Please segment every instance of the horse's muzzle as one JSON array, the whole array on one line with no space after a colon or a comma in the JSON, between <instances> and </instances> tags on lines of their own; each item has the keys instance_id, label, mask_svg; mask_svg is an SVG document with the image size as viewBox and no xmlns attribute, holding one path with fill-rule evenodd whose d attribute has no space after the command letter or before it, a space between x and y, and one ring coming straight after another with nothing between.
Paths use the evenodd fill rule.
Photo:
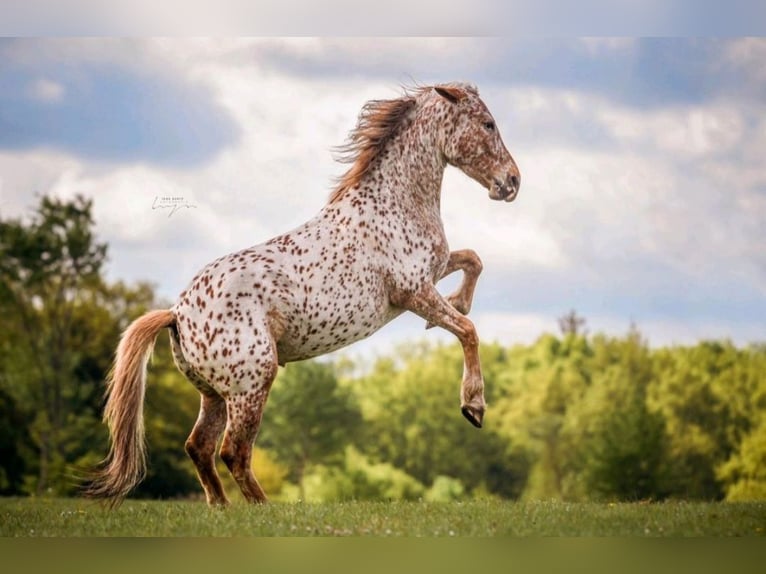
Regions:
<instances>
[{"instance_id":1,"label":"horse's muzzle","mask_svg":"<svg viewBox=\"0 0 766 574\"><path fill-rule=\"evenodd\" d=\"M519 176L512 174L507 177L504 181L497 178L495 178L489 192L490 198L494 200L502 200L508 202L510 202L514 200L518 194L520 186L520 180Z\"/></svg>"}]
</instances>

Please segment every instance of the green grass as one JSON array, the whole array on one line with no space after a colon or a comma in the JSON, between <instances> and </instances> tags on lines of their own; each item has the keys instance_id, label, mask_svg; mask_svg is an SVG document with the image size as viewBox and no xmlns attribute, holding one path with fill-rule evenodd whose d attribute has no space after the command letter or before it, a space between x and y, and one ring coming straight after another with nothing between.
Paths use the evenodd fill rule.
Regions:
<instances>
[{"instance_id":1,"label":"green grass","mask_svg":"<svg viewBox=\"0 0 766 574\"><path fill-rule=\"evenodd\" d=\"M766 503L717 503L679 502L626 504L471 501L456 503L396 502L359 502L318 504L278 503L254 507L238 503L226 509L208 509L203 502L171 501L128 501L117 510L109 511L95 503L78 499L0 499L0 535L7 537L192 536L423 536L430 537L469 536L616 536L624 537L739 536L766 536Z\"/></svg>"}]
</instances>

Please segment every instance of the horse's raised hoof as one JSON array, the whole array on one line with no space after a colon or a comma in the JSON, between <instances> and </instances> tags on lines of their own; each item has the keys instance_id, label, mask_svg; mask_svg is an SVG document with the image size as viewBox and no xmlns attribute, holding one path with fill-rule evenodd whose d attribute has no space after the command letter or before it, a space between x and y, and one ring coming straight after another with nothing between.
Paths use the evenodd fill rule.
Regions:
<instances>
[{"instance_id":1,"label":"horse's raised hoof","mask_svg":"<svg viewBox=\"0 0 766 574\"><path fill-rule=\"evenodd\" d=\"M478 428L482 428L482 424L484 413L484 409L476 409L468 405L464 405L466 406L461 407L461 411L464 417L473 425Z\"/></svg>"}]
</instances>

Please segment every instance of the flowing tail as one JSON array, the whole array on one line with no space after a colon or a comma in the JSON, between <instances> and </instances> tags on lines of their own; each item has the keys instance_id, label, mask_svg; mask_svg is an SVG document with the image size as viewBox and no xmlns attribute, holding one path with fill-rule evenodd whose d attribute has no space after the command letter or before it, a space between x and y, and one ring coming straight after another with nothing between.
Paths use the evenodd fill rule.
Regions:
<instances>
[{"instance_id":1,"label":"flowing tail","mask_svg":"<svg viewBox=\"0 0 766 574\"><path fill-rule=\"evenodd\" d=\"M171 310L156 310L147 313L133 322L123 334L117 349L114 364L108 379L107 398L103 419L109 428L111 443L109 454L86 489L86 496L110 499L110 506L118 506L131 490L144 478L146 470L146 457L144 437L143 408L146 379L146 368L159 331L174 324L175 318Z\"/></svg>"}]
</instances>

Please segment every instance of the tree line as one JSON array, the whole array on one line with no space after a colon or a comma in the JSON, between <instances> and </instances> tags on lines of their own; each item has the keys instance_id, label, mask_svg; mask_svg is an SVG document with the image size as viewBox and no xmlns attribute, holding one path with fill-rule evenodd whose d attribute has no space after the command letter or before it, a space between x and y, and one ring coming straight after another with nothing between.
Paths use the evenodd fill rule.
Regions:
<instances>
[{"instance_id":1,"label":"tree line","mask_svg":"<svg viewBox=\"0 0 766 574\"><path fill-rule=\"evenodd\" d=\"M484 430L475 430L460 417L458 391L463 366L460 346L415 342L361 365L346 358L305 361L282 368L272 389L254 455L254 470L268 494L276 500L410 499L447 500L474 497L577 500L766 499L766 344L738 347L727 341L702 341L695 345L652 349L636 327L617 337L585 332L583 319L572 312L559 320L561 334L543 334L530 345L482 344L481 351L489 407ZM166 307L148 283L108 282L103 274L109 248L95 236L91 200L80 197L67 201L42 196L30 219L0 219L0 495L76 495L84 472L95 465L107 451L107 432L100 420L105 379L120 332L135 318L151 308ZM174 367L167 338L160 335L150 367L145 414L150 459L148 476L134 494L140 497L201 497L201 489L182 447L197 415L199 395ZM221 466L222 479L229 482L228 472Z\"/></svg>"}]
</instances>

